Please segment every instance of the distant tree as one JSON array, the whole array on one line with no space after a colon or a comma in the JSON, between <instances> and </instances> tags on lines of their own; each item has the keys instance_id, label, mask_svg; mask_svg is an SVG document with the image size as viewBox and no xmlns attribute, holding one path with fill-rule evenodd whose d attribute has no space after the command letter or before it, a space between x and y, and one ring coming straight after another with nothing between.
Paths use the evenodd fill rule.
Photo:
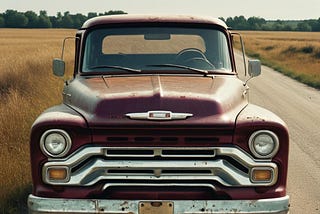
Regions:
<instances>
[{"instance_id":1,"label":"distant tree","mask_svg":"<svg viewBox=\"0 0 320 214\"><path fill-rule=\"evenodd\" d=\"M111 10L109 11L104 13L104 15L114 15L127 14L127 13L121 10Z\"/></svg>"},{"instance_id":2,"label":"distant tree","mask_svg":"<svg viewBox=\"0 0 320 214\"><path fill-rule=\"evenodd\" d=\"M226 22L226 20L222 17L220 17L218 18L224 22Z\"/></svg>"},{"instance_id":3,"label":"distant tree","mask_svg":"<svg viewBox=\"0 0 320 214\"><path fill-rule=\"evenodd\" d=\"M0 28L6 27L5 26L5 20L1 15L0 17Z\"/></svg>"},{"instance_id":4,"label":"distant tree","mask_svg":"<svg viewBox=\"0 0 320 214\"><path fill-rule=\"evenodd\" d=\"M234 20L236 24L236 28L240 30L244 30L248 29L248 26L246 18L243 16L236 16L234 19Z\"/></svg>"},{"instance_id":5,"label":"distant tree","mask_svg":"<svg viewBox=\"0 0 320 214\"><path fill-rule=\"evenodd\" d=\"M52 24L52 27L55 28L61 28L62 24L61 25L62 20L62 16L63 17L61 12L58 12L56 16L51 16L49 17Z\"/></svg>"},{"instance_id":6,"label":"distant tree","mask_svg":"<svg viewBox=\"0 0 320 214\"><path fill-rule=\"evenodd\" d=\"M228 17L226 20L227 27L228 26L232 28L236 25L235 24L234 21L232 17Z\"/></svg>"},{"instance_id":7,"label":"distant tree","mask_svg":"<svg viewBox=\"0 0 320 214\"><path fill-rule=\"evenodd\" d=\"M98 14L93 12L89 12L87 16L88 19L93 18L98 16Z\"/></svg>"},{"instance_id":8,"label":"distant tree","mask_svg":"<svg viewBox=\"0 0 320 214\"><path fill-rule=\"evenodd\" d=\"M263 25L261 30L266 31L272 31L272 26L271 25L267 23L268 24Z\"/></svg>"},{"instance_id":9,"label":"distant tree","mask_svg":"<svg viewBox=\"0 0 320 214\"><path fill-rule=\"evenodd\" d=\"M73 21L73 28L77 28L77 29L81 27L83 23L87 20L87 17L83 15L78 13L79 14L73 15L71 15L71 17Z\"/></svg>"},{"instance_id":10,"label":"distant tree","mask_svg":"<svg viewBox=\"0 0 320 214\"><path fill-rule=\"evenodd\" d=\"M72 19L70 15L70 12L68 11L67 10L64 14L63 18L62 16L61 27L66 28L73 28L73 24L74 24Z\"/></svg>"},{"instance_id":11,"label":"distant tree","mask_svg":"<svg viewBox=\"0 0 320 214\"><path fill-rule=\"evenodd\" d=\"M233 18L229 17L228 19L227 17L226 23L228 26L234 29L239 30L247 30L248 28L248 24L246 18L243 16L236 16Z\"/></svg>"},{"instance_id":12,"label":"distant tree","mask_svg":"<svg viewBox=\"0 0 320 214\"><path fill-rule=\"evenodd\" d=\"M297 24L297 29L296 27L297 31L309 32L312 31L312 27L306 22L301 22Z\"/></svg>"},{"instance_id":13,"label":"distant tree","mask_svg":"<svg viewBox=\"0 0 320 214\"><path fill-rule=\"evenodd\" d=\"M37 14L35 12L31 11L28 11L23 14L28 18L28 25L27 23L26 27L31 28L36 28L38 24L39 20L39 18Z\"/></svg>"},{"instance_id":14,"label":"distant tree","mask_svg":"<svg viewBox=\"0 0 320 214\"><path fill-rule=\"evenodd\" d=\"M4 17L5 19L5 23L6 27L13 28L23 28L27 26L28 22L28 18L22 13L15 10L7 10L5 13Z\"/></svg>"},{"instance_id":15,"label":"distant tree","mask_svg":"<svg viewBox=\"0 0 320 214\"><path fill-rule=\"evenodd\" d=\"M282 31L283 29L283 21L279 20L278 20L275 22L274 23L272 26L272 30L275 31Z\"/></svg>"},{"instance_id":16,"label":"distant tree","mask_svg":"<svg viewBox=\"0 0 320 214\"><path fill-rule=\"evenodd\" d=\"M43 11L40 11L39 19L37 27L40 28L51 28L52 26L52 24L49 17L48 16L46 11L45 10L41 10Z\"/></svg>"},{"instance_id":17,"label":"distant tree","mask_svg":"<svg viewBox=\"0 0 320 214\"><path fill-rule=\"evenodd\" d=\"M277 31L281 31L282 29L282 25L278 23L274 23L272 26L272 29L270 30Z\"/></svg>"},{"instance_id":18,"label":"distant tree","mask_svg":"<svg viewBox=\"0 0 320 214\"><path fill-rule=\"evenodd\" d=\"M294 29L291 25L287 24L284 24L282 28L283 31L294 31Z\"/></svg>"},{"instance_id":19,"label":"distant tree","mask_svg":"<svg viewBox=\"0 0 320 214\"><path fill-rule=\"evenodd\" d=\"M310 26L311 26L312 30L312 31L319 32L320 30L320 18L317 20L311 20L307 21Z\"/></svg>"},{"instance_id":20,"label":"distant tree","mask_svg":"<svg viewBox=\"0 0 320 214\"><path fill-rule=\"evenodd\" d=\"M248 29L251 30L261 30L263 26L264 25L266 24L266 20L262 18L256 17L250 17L249 19L248 17L247 23Z\"/></svg>"}]
</instances>

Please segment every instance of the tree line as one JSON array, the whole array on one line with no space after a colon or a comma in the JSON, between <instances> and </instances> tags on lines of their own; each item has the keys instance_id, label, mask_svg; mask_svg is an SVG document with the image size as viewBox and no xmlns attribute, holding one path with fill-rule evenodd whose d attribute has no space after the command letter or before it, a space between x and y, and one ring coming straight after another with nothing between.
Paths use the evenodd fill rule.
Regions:
<instances>
[{"instance_id":1,"label":"tree line","mask_svg":"<svg viewBox=\"0 0 320 214\"><path fill-rule=\"evenodd\" d=\"M290 31L319 32L320 30L320 18L318 19L302 20L297 21L293 20L281 20L269 21L259 17L251 17L247 19L243 16L235 16L234 18L230 17L226 19L222 18L219 18L226 22L227 25L233 29L238 30L248 30L271 31Z\"/></svg>"},{"instance_id":2,"label":"tree line","mask_svg":"<svg viewBox=\"0 0 320 214\"><path fill-rule=\"evenodd\" d=\"M119 14L128 14L121 10L111 10L105 13L101 13L91 12L85 15L79 13L75 14L71 14L68 11L63 13L58 12L56 16L49 16L45 10L40 11L39 14L32 11L23 12L19 12L15 10L7 10L3 13L0 13L0 28L72 28L79 29L86 20L97 16ZM251 17L247 19L243 16L237 16L233 17L228 17L227 19L221 18L230 27L235 30L251 30L274 31L305 31L309 32L314 31L320 31L320 19L315 19L296 21L286 21L280 20L272 21L263 19L265 18L255 17Z\"/></svg>"},{"instance_id":3,"label":"tree line","mask_svg":"<svg viewBox=\"0 0 320 214\"><path fill-rule=\"evenodd\" d=\"M84 22L88 19L98 16L107 15L122 14L126 14L126 12L119 10L111 10L107 12L103 13L99 13L91 12L85 15L79 13L71 15L69 11L63 13L58 12L56 16L48 16L47 11L43 10L38 14L32 11L23 12L19 12L15 10L7 10L4 13L0 14L0 28L75 28L77 29L81 27Z\"/></svg>"}]
</instances>

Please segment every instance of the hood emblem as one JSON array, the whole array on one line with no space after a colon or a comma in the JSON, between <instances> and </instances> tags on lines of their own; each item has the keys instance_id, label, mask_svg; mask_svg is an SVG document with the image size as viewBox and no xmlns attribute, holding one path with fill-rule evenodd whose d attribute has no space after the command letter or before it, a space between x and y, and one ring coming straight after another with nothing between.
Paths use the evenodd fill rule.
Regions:
<instances>
[{"instance_id":1,"label":"hood emblem","mask_svg":"<svg viewBox=\"0 0 320 214\"><path fill-rule=\"evenodd\" d=\"M133 113L129 113L125 115L131 119L142 120L181 120L186 119L193 116L193 114L187 113L174 113L170 111L147 111L149 112Z\"/></svg>"}]
</instances>

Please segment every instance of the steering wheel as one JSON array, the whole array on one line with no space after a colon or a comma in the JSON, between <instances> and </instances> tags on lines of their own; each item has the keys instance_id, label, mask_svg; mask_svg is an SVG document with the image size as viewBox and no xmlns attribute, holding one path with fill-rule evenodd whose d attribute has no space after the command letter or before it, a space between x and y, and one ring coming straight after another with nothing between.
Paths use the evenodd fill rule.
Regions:
<instances>
[{"instance_id":1,"label":"steering wheel","mask_svg":"<svg viewBox=\"0 0 320 214\"><path fill-rule=\"evenodd\" d=\"M194 48L187 48L182 50L177 54L176 59L176 60L182 62L191 58L198 57L202 58L206 58L204 54L200 49Z\"/></svg>"},{"instance_id":2,"label":"steering wheel","mask_svg":"<svg viewBox=\"0 0 320 214\"><path fill-rule=\"evenodd\" d=\"M180 64L187 65L191 65L191 66L196 68L201 67L206 67L203 69L214 69L215 67L206 57L204 53L199 49L195 48L187 48L182 50L177 54L176 59L176 61ZM206 66L203 65L206 64Z\"/></svg>"}]
</instances>

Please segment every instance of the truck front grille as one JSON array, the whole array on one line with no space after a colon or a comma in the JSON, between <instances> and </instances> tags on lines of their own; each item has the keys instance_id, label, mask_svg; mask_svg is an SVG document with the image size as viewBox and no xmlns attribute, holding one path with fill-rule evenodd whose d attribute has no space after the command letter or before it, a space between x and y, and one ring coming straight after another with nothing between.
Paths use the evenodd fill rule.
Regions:
<instances>
[{"instance_id":1,"label":"truck front grille","mask_svg":"<svg viewBox=\"0 0 320 214\"><path fill-rule=\"evenodd\" d=\"M106 188L122 183L138 183L137 185L154 185L158 186L165 185L183 185L183 183L196 183L214 188L214 183L217 182L222 185L230 187L247 186L267 186L274 185L277 179L278 173L277 165L269 160L262 161L258 161L254 159L245 152L236 147L128 147L124 148L106 147L85 147L76 151L68 157L64 159L53 159L43 165L43 179L45 183L53 185L90 186L100 182L106 182ZM251 175L251 171L258 168L269 169L273 173L272 180L262 183L252 182ZM61 181L57 180L51 180L48 176L48 170L61 167L68 169L68 178Z\"/></svg>"}]
</instances>

